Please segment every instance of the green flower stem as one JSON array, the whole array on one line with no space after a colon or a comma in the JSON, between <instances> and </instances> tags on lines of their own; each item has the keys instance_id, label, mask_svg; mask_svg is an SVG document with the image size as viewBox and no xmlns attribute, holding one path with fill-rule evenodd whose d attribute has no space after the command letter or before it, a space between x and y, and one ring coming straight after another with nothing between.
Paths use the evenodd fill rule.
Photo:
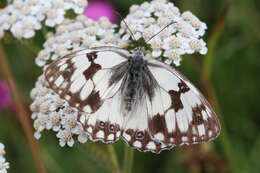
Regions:
<instances>
[{"instance_id":1,"label":"green flower stem","mask_svg":"<svg viewBox=\"0 0 260 173\"><path fill-rule=\"evenodd\" d=\"M130 173L132 172L133 162L134 154L134 150L128 146L126 144L125 146L124 157L123 168L122 173Z\"/></svg>"},{"instance_id":2,"label":"green flower stem","mask_svg":"<svg viewBox=\"0 0 260 173\"><path fill-rule=\"evenodd\" d=\"M120 171L117 157L116 153L112 144L108 144L107 146L108 152L111 158L111 160L115 169L113 169L117 172L115 173L120 173Z\"/></svg>"},{"instance_id":3,"label":"green flower stem","mask_svg":"<svg viewBox=\"0 0 260 173\"><path fill-rule=\"evenodd\" d=\"M0 45L0 69L3 74L4 79L8 82L8 86L10 90L10 92L12 96L13 102L17 110L17 114L23 130L25 134L28 143L35 161L37 167L40 173L44 173L46 172L45 168L44 163L41 157L40 152L39 146L36 140L34 139L33 134L33 130L31 122L30 123L29 117L30 117L23 104L22 105L23 102L18 92L14 78L9 65L3 48L1 42Z\"/></svg>"}]
</instances>

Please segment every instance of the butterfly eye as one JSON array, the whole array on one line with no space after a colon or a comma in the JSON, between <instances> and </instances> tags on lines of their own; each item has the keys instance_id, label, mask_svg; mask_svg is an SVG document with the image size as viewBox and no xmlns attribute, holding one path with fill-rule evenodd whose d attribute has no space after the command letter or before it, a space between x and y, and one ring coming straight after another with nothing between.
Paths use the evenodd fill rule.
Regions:
<instances>
[{"instance_id":1,"label":"butterfly eye","mask_svg":"<svg viewBox=\"0 0 260 173\"><path fill-rule=\"evenodd\" d=\"M140 132L137 132L136 137L138 139L143 139L144 137L144 133L142 131L138 131Z\"/></svg>"}]
</instances>

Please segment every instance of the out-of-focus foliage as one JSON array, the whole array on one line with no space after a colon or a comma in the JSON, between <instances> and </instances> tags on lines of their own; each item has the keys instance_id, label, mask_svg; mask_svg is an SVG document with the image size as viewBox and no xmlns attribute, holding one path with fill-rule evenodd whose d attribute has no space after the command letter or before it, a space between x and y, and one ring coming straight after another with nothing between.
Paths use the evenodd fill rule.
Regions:
<instances>
[{"instance_id":1,"label":"out-of-focus foliage","mask_svg":"<svg viewBox=\"0 0 260 173\"><path fill-rule=\"evenodd\" d=\"M214 1L210 0L177 0L173 2L183 11L188 9L208 25L208 28L205 40L210 43L215 31L216 26L225 7L227 10L227 15L224 19L224 27L216 44L213 48L212 53L213 62L211 72L212 76L211 78L220 109L222 118L222 124L225 131L225 137L221 134L219 138L213 142L211 152L207 153L206 149L200 146L196 146L176 148L158 155L149 153L141 153L136 150L135 155L133 173L151 172L166 173L176 172L180 173L193 172L228 172L255 173L260 172L260 109L258 105L260 94L260 82L259 78L260 72L260 11L260 2L257 0L231 0L227 1L223 0ZM77 144L72 148L60 148L56 139L53 133L48 133L40 140L41 154L45 163L48 172L62 173L65 172L85 172L98 173L113 172L110 159L107 152L106 145L89 142L87 145ZM34 63L38 50L42 48L43 38L42 33L38 33L34 39L17 41L7 34L2 42L15 77L17 81L18 88L24 100L24 104L28 105L31 101L29 97L29 93L37 77L41 73ZM5 110L0 113L0 141L4 143L6 147L6 158L10 163L10 167L9 172L35 172L37 171L35 166L23 133L14 110ZM206 94L202 86L201 80L202 67L205 56L197 55L187 58L183 58L182 66L178 69L184 74L199 88ZM110 0L115 6L117 11L123 16L127 14L130 6L135 3L140 4L144 0ZM119 165L122 166L123 152L124 144L121 140L114 145L119 158Z\"/></svg>"}]
</instances>

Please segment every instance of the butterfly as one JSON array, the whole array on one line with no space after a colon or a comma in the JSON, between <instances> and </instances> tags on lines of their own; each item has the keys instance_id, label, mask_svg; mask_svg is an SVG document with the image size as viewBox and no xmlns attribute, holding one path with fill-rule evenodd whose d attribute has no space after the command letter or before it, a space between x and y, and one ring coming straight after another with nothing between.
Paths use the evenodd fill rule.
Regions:
<instances>
[{"instance_id":1,"label":"butterfly","mask_svg":"<svg viewBox=\"0 0 260 173\"><path fill-rule=\"evenodd\" d=\"M74 52L59 59L53 62L45 69L44 74L50 88L62 98L66 100L70 106L82 113L79 118L91 141L101 141L105 143L112 143L116 141L121 137L131 146L141 151L151 151L157 153L175 146L187 145L201 143L215 139L220 134L220 124L218 119L212 108L201 93L192 85L190 81L174 68L164 63L154 59L146 59L144 50L141 46L130 52L124 49L111 46L105 46L91 48Z\"/></svg>"}]
</instances>

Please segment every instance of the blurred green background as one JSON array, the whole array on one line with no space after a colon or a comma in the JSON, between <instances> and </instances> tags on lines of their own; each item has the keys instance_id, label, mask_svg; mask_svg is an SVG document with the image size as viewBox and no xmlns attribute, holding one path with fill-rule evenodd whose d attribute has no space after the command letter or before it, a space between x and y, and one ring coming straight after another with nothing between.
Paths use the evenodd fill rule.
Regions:
<instances>
[{"instance_id":1,"label":"blurred green background","mask_svg":"<svg viewBox=\"0 0 260 173\"><path fill-rule=\"evenodd\" d=\"M158 155L150 153L142 153L135 150L133 173L170 173L174 172L183 173L189 172L194 173L200 172L204 173L211 172L260 173L260 110L259 106L260 74L260 0L220 0L216 1L208 0L178 0L173 1L182 11L189 10L209 26L205 38L210 52L206 56L196 55L183 57L182 66L178 69L192 81L212 101L217 101L216 110L220 113L223 129L219 138L209 145L198 145L173 149L169 151L165 151ZM106 145L89 142L83 145L78 143L72 148L67 147L63 148L59 147L57 139L53 133L45 132L39 142L41 154L48 172L61 173L77 172L94 173L113 172L110 156L107 151ZM16 115L12 110L5 110L0 113L0 141L6 145L6 157L10 164L9 172L37 172L36 167L25 137ZM35 81L42 71L34 63L37 52L22 41L7 39L2 42L17 83L18 89L23 98L25 106L31 103L29 96L30 91L34 86ZM133 4L141 4L144 0L111 0L117 11L123 16L127 15L129 7ZM120 167L124 156L124 142L120 141L114 144L118 157ZM39 35L37 42L41 48L43 41Z\"/></svg>"}]
</instances>

